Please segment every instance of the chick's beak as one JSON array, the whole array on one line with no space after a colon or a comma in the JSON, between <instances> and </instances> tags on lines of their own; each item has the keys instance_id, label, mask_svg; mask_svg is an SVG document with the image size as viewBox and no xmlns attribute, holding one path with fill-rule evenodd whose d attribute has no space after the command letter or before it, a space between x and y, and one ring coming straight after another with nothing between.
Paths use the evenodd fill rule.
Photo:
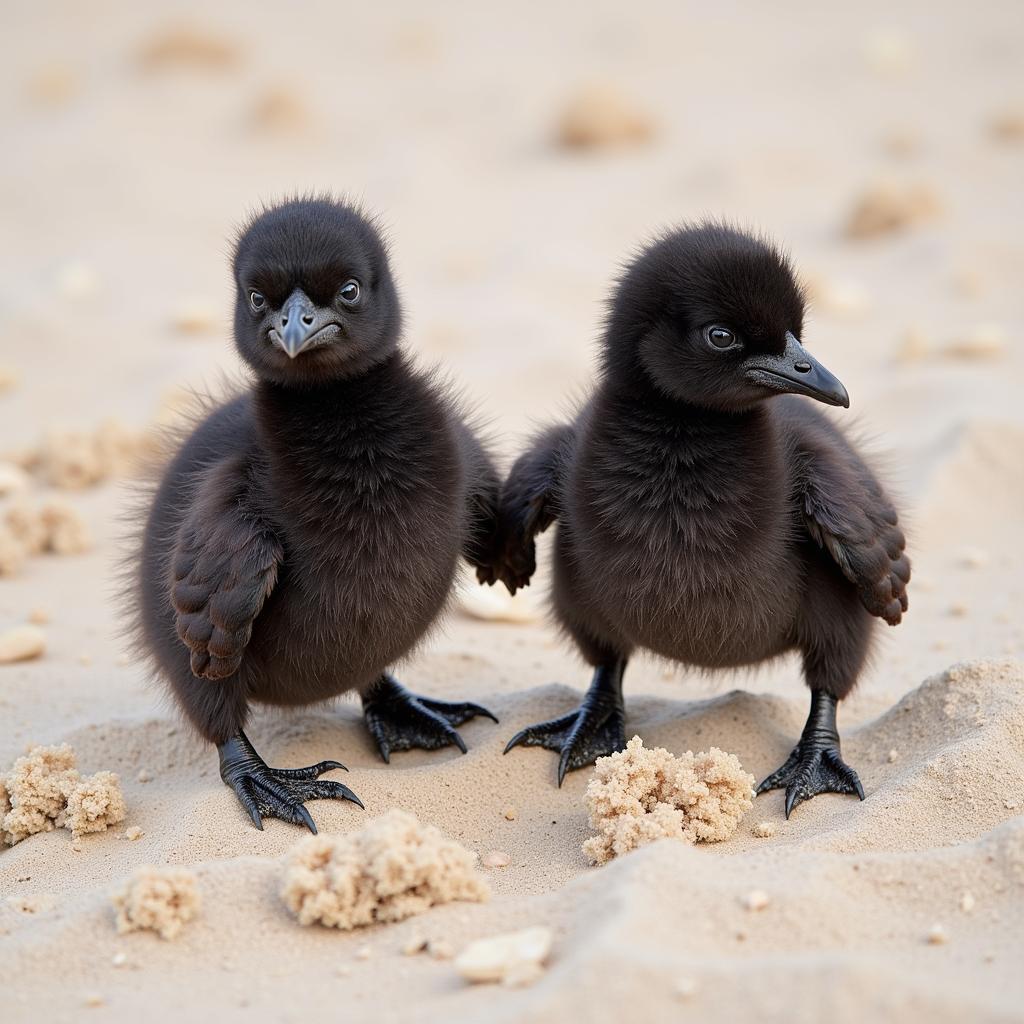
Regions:
<instances>
[{"instance_id":1,"label":"chick's beak","mask_svg":"<svg viewBox=\"0 0 1024 1024\"><path fill-rule=\"evenodd\" d=\"M791 332L787 332L785 350L779 355L755 355L744 363L744 376L751 382L781 393L801 394L833 406L849 407L849 395L842 383L807 351Z\"/></svg>"},{"instance_id":2,"label":"chick's beak","mask_svg":"<svg viewBox=\"0 0 1024 1024\"><path fill-rule=\"evenodd\" d=\"M306 349L313 345L315 337L325 328L335 322L331 312L320 308L300 289L295 289L284 303L278 314L274 317L270 336L273 343L293 359Z\"/></svg>"}]
</instances>

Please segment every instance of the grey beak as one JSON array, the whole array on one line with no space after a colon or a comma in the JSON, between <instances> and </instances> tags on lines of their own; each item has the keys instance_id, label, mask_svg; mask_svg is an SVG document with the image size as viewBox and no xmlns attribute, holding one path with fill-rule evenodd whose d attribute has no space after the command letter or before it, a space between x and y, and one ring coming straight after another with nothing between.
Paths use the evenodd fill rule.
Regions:
<instances>
[{"instance_id":1,"label":"grey beak","mask_svg":"<svg viewBox=\"0 0 1024 1024\"><path fill-rule=\"evenodd\" d=\"M744 365L744 373L748 381L782 393L802 394L833 406L849 407L849 395L842 383L807 351L792 333L787 332L785 351L778 356L758 355L750 358Z\"/></svg>"},{"instance_id":2,"label":"grey beak","mask_svg":"<svg viewBox=\"0 0 1024 1024\"><path fill-rule=\"evenodd\" d=\"M273 340L292 360L308 346L313 337L326 323L325 311L320 310L301 289L295 289L285 302L275 320L274 325L276 336Z\"/></svg>"}]
</instances>

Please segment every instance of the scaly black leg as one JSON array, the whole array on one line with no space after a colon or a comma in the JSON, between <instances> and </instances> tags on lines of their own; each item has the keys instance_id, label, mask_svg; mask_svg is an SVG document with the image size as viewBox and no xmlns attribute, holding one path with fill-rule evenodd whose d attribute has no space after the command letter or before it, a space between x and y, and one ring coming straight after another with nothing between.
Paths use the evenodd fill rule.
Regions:
<instances>
[{"instance_id":1,"label":"scaly black leg","mask_svg":"<svg viewBox=\"0 0 1024 1024\"><path fill-rule=\"evenodd\" d=\"M432 750L454 745L466 754L467 748L456 727L477 716L485 716L497 723L497 718L485 708L475 703L465 702L450 703L419 696L408 691L391 676L384 673L363 697L364 718L369 731L376 741L383 760L389 762L391 752L417 748Z\"/></svg>"},{"instance_id":2,"label":"scaly black leg","mask_svg":"<svg viewBox=\"0 0 1024 1024\"><path fill-rule=\"evenodd\" d=\"M517 746L540 746L559 753L558 784L562 785L566 773L592 764L600 757L609 755L625 748L625 718L622 682L626 659L619 659L596 668L592 682L579 709L561 717L522 729L507 743L505 754Z\"/></svg>"},{"instance_id":3,"label":"scaly black leg","mask_svg":"<svg viewBox=\"0 0 1024 1024\"><path fill-rule=\"evenodd\" d=\"M295 824L303 824L315 835L317 830L312 818L304 805L305 800L334 798L352 801L362 808L362 802L349 788L337 782L318 779L321 774L334 769L347 769L337 761L324 761L309 767L294 769L272 768L265 763L243 732L239 731L236 735L218 747L221 779L233 789L257 828L263 830L263 816L275 817Z\"/></svg>"},{"instance_id":4,"label":"scaly black leg","mask_svg":"<svg viewBox=\"0 0 1024 1024\"><path fill-rule=\"evenodd\" d=\"M757 788L757 794L782 787L786 788L785 814L788 819L793 809L800 803L822 793L857 794L862 801L865 797L863 787L855 770L848 766L841 757L840 740L836 724L837 701L835 697L821 690L813 690L809 715L799 742L783 766L763 780Z\"/></svg>"}]
</instances>

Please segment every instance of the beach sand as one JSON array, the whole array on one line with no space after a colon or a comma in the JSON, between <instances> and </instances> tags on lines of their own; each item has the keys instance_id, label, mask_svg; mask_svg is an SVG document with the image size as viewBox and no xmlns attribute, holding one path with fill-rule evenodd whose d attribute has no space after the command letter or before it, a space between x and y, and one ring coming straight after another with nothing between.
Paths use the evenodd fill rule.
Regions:
<instances>
[{"instance_id":1,"label":"beach sand","mask_svg":"<svg viewBox=\"0 0 1024 1024\"><path fill-rule=\"evenodd\" d=\"M0 462L39 445L47 431L95 432L107 417L146 431L186 387L215 390L239 368L230 346L230 234L259 201L303 189L349 191L384 216L407 308L407 345L427 364L438 362L479 406L506 461L532 425L559 414L590 380L603 298L628 252L658 227L709 212L759 226L786 243L815 298L803 340L849 387L853 408L835 415L865 437L902 501L915 571L906 623L883 633L871 668L839 713L846 759L861 772L867 800L821 795L784 819L781 792L758 797L731 839L711 846L662 841L595 869L585 859L587 770L555 786L555 756L539 749L500 753L516 729L575 706L588 673L545 620L540 578L508 623L454 611L398 676L420 693L480 701L500 717L461 728L470 751L408 752L380 762L351 699L292 713L257 711L249 734L268 762L285 767L338 757L365 805L311 803L322 834L346 833L394 807L410 811L475 852L507 854L508 866L481 869L494 894L488 903L450 903L403 922L347 932L297 924L280 899L283 857L303 833L276 820L257 833L218 776L215 753L194 739L118 638L116 566L133 485L118 472L73 492L3 472L34 506L58 498L78 512L92 541L87 553L36 555L0 583L0 632L34 621L47 640L41 658L0 666L0 772L35 743L73 745L81 773L118 772L128 808L123 824L76 840L60 828L0 850L0 1016L5 1022L94 1019L431 1021L1001 1021L1024 1020L1024 556L1022 224L1024 15L1019 5L710 6L682 4L521 5L505 19L459 4L348 9L321 2L284 13L233 1L215 5L25 4L6 18L0 114L7 144L0 175L5 240L0 278ZM713 678L641 659L627 673L627 733L677 753L721 747L759 779L783 761L803 726L808 698L794 657L754 673ZM195 874L203 907L172 942L146 932L118 935L110 896L138 866L181 865ZM475 939L542 924L555 933L544 976L522 989L466 984L444 955L402 955L417 936L455 954ZM849 220L865 195L875 219L859 219L852 238Z\"/></svg>"}]
</instances>

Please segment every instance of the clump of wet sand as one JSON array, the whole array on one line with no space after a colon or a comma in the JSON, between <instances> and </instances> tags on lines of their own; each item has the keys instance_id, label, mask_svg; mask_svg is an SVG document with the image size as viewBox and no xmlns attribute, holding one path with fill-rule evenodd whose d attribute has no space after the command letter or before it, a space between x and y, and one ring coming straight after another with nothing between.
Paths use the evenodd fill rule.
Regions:
<instances>
[{"instance_id":1,"label":"clump of wet sand","mask_svg":"<svg viewBox=\"0 0 1024 1024\"><path fill-rule=\"evenodd\" d=\"M754 777L744 771L737 757L715 748L696 754L689 751L677 756L662 748L645 748L640 736L634 736L623 751L599 759L585 796L591 827L599 833L583 842L583 852L597 865L661 838L674 838L689 842L719 842L732 837L744 813L752 806Z\"/></svg>"},{"instance_id":2,"label":"clump of wet sand","mask_svg":"<svg viewBox=\"0 0 1024 1024\"><path fill-rule=\"evenodd\" d=\"M454 901L487 901L490 889L476 871L476 855L431 826L422 825L414 815L394 809L351 834L335 836L310 836L297 843L286 859L281 894L286 905L303 926L316 923L345 930L380 922L395 922L423 912L433 906Z\"/></svg>"},{"instance_id":3,"label":"clump of wet sand","mask_svg":"<svg viewBox=\"0 0 1024 1024\"><path fill-rule=\"evenodd\" d=\"M124 820L126 808L118 776L106 770L84 778L77 769L75 753L68 744L57 746L38 746L17 760L2 781L3 797L0 801L0 840L11 846L35 834L63 827L68 828L76 839L88 833L101 831Z\"/></svg>"},{"instance_id":4,"label":"clump of wet sand","mask_svg":"<svg viewBox=\"0 0 1024 1024\"><path fill-rule=\"evenodd\" d=\"M166 940L175 939L187 923L194 918L201 908L201 900L194 874L183 867L159 867L150 865L138 868L112 896L112 902L117 912L116 927L121 934L142 930L154 931Z\"/></svg>"}]
</instances>

